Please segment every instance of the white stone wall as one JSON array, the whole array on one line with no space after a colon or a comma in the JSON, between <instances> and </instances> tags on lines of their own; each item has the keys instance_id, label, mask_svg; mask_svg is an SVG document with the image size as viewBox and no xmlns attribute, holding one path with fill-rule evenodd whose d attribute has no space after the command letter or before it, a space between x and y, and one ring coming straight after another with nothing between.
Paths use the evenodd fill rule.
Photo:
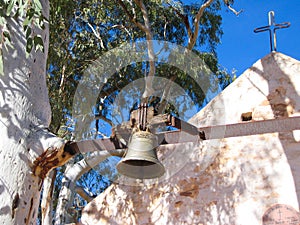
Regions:
<instances>
[{"instance_id":1,"label":"white stone wall","mask_svg":"<svg viewBox=\"0 0 300 225\"><path fill-rule=\"evenodd\" d=\"M225 224L249 225L262 224L262 217L265 211L274 204L285 204L299 211L300 191L300 131L296 131L288 133L277 133L229 138L218 140L207 140L200 143L193 143L164 146L160 148L159 154L163 164L167 165L167 175L155 183L149 184L141 182L138 186L115 184L110 187L87 206L83 211L81 223L85 225L108 224L198 224L212 225ZM241 114L251 112L253 120L260 120L300 115L300 62L284 55L279 53L272 53L256 63L189 121L198 126L204 126L245 122L241 121ZM185 162L179 166L172 161L172 157ZM182 151L179 158L173 151Z\"/></svg>"}]
</instances>

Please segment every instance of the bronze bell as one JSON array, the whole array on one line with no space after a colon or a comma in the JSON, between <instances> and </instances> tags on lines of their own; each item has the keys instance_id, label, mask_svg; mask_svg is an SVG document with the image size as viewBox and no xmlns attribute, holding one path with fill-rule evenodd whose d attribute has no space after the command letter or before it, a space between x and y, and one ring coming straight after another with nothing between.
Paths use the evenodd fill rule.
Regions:
<instances>
[{"instance_id":1,"label":"bronze bell","mask_svg":"<svg viewBox=\"0 0 300 225\"><path fill-rule=\"evenodd\" d=\"M128 148L127 152L125 156L117 165L117 169L119 173L132 178L141 179L148 179L155 178L159 177L163 175L165 171L164 166L160 162L157 157L156 150L157 145L158 147L158 141L157 136L147 131L138 131L132 135L129 141Z\"/></svg>"}]
</instances>

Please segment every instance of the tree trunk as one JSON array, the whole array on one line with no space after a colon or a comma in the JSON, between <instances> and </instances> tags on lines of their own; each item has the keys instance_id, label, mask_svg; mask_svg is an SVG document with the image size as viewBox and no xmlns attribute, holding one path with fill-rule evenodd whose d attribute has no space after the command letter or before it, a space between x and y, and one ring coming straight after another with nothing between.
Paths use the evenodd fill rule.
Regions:
<instances>
[{"instance_id":1,"label":"tree trunk","mask_svg":"<svg viewBox=\"0 0 300 225\"><path fill-rule=\"evenodd\" d=\"M49 34L49 28L47 24L45 30L32 29L32 33L41 35L44 42L44 52L34 50L26 57L26 40L23 27L23 18L7 17L7 26L10 33L12 48L8 46L2 48L3 66L4 75L0 77L0 157L1 161L0 172L0 223L6 225L19 224L36 224L37 220L40 193L43 180L49 170L54 167L63 164L69 156L64 154L65 146L65 142L49 132L47 128L49 126L51 113L46 83L46 63L48 50ZM49 7L48 0L41 0L43 8L43 14L47 19L49 15Z\"/></svg>"}]
</instances>

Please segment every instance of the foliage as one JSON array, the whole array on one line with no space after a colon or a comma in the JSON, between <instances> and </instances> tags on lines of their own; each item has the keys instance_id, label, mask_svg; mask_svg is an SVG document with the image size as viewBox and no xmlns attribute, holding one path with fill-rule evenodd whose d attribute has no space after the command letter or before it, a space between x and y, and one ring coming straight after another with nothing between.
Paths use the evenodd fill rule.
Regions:
<instances>
[{"instance_id":1,"label":"foliage","mask_svg":"<svg viewBox=\"0 0 300 225\"><path fill-rule=\"evenodd\" d=\"M117 1L97 1L78 1L75 3L71 1L59 2L61 1L51 1L50 41L49 62L50 68L48 80L51 104L53 112L51 130L57 131L62 123L66 123L66 115L70 115L72 100L69 96L73 96L77 83L83 72L91 62L98 58L104 53L126 42L132 42L141 40L145 40L145 33L130 21L127 14ZM160 1L148 1L144 4L147 6L153 39L169 41L181 45L187 45L187 32L184 24L182 20L169 5ZM198 53L201 48L211 50L210 59L208 59L206 52L203 57L213 72L216 73L218 69L217 59L215 53L215 47L220 42L220 38L222 34L221 27L221 18L217 11L220 10L220 2L216 1L204 14L201 19L199 40L195 48ZM102 99L102 102L112 102L118 91L134 80L144 76L145 70L149 69L145 63L130 67L124 68L107 83L99 95L99 100ZM191 85L187 83L186 76L177 74L176 82L182 86L187 90L191 90L195 95L195 101L200 103L203 99L203 94L194 91L190 89ZM200 5L196 4L188 5L181 2L180 5L184 14L191 22ZM125 6L132 12L135 12L136 20L142 23L143 19L141 11L132 1L124 1ZM159 68L158 74L169 78L173 75L168 68L163 66L157 65ZM105 109L103 109L103 116L107 115ZM103 101L105 95L107 99Z\"/></svg>"},{"instance_id":2,"label":"foliage","mask_svg":"<svg viewBox=\"0 0 300 225\"><path fill-rule=\"evenodd\" d=\"M44 16L42 12L43 11L42 6L39 0L2 0L0 6L0 51L2 48L2 46L7 47L9 46L12 47L10 40L10 29L7 25L7 19L14 18L22 18L23 29L24 29L26 36L25 35L26 41L26 52L30 53L34 46L35 51L39 50L43 51L44 46L43 45L43 41L40 35L34 33L34 29L44 29L47 20Z\"/></svg>"}]
</instances>

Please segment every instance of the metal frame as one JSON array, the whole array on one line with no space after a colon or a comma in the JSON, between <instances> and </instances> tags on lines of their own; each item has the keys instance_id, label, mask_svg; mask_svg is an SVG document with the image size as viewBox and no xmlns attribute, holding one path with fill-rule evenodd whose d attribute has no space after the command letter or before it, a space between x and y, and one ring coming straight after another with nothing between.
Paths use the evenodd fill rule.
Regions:
<instances>
[{"instance_id":1,"label":"metal frame","mask_svg":"<svg viewBox=\"0 0 300 225\"><path fill-rule=\"evenodd\" d=\"M168 114L161 115L155 116L149 121L149 128L152 133L157 128L164 126L171 126L179 130L156 133L158 135L161 145L191 142L198 140L202 140L217 139L233 137L254 135L267 133L288 132L295 130L300 130L300 116L265 120L244 122L233 124L221 125L202 127L197 127ZM112 154L118 155L117 149L123 149L128 147L124 140L128 143L129 138L133 130L133 125L129 122L124 124L116 126L115 128L117 135L115 135L110 138L91 140L87 140L71 143L72 146L82 153L85 152L90 152L102 150L106 150L112 152Z\"/></svg>"}]
</instances>

